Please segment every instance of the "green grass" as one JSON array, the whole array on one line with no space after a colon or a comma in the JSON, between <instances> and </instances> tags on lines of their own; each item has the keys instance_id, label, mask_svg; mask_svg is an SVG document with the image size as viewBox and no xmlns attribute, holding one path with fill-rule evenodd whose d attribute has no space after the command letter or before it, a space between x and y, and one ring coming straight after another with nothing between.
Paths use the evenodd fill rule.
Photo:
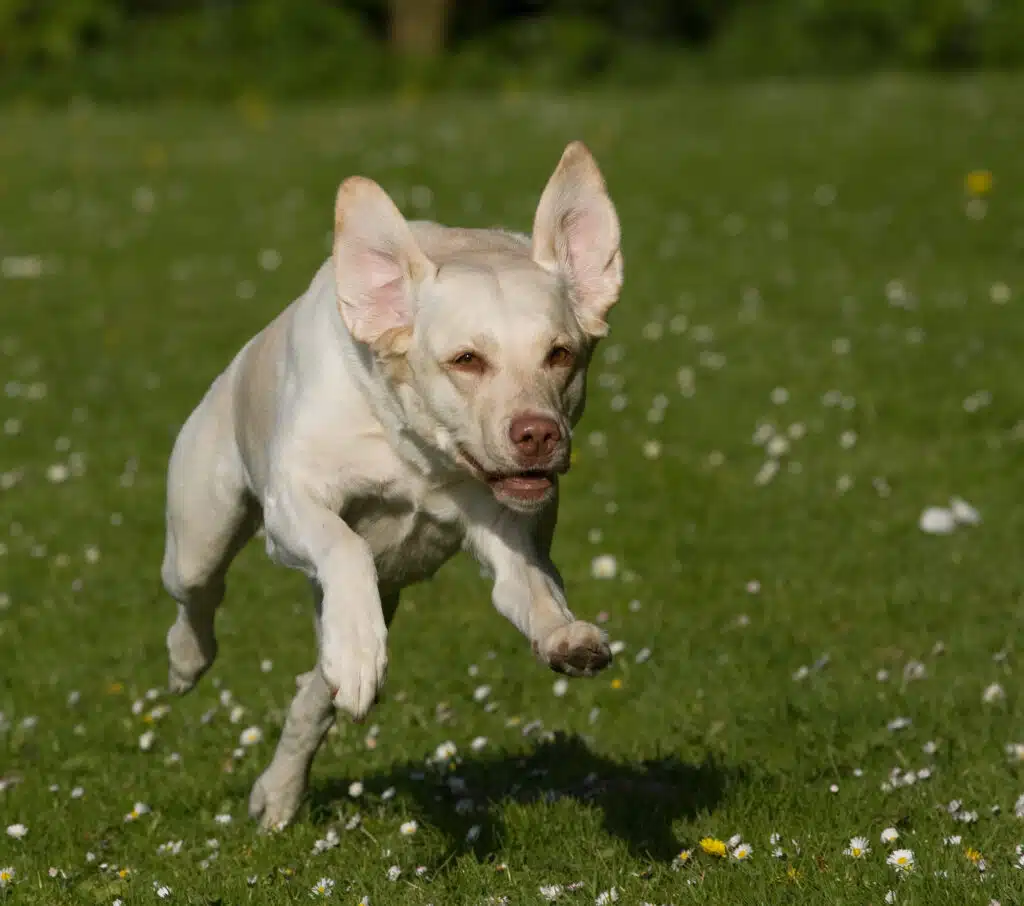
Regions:
<instances>
[{"instance_id":1,"label":"green grass","mask_svg":"<svg viewBox=\"0 0 1024 906\"><path fill-rule=\"evenodd\" d=\"M540 885L583 883L560 902L586 905L614 885L622 903L881 903L890 888L904 904L1020 903L1024 873L1013 868L1024 825L1013 813L1024 779L1004 746L1024 740L1024 705L1017 676L1022 609L1024 346L1024 127L1020 79L918 82L889 79L837 86L766 85L677 95L451 101L403 108L73 110L63 115L7 110L0 149L0 257L40 255L42 276L0 281L0 470L14 486L0 492L0 777L0 826L25 823L24 840L0 835L0 864L18 872L0 898L13 903L153 903L158 879L179 903L304 903L319 877L336 880L335 901L382 904L541 903ZM341 722L315 761L309 805L285 833L263 838L244 817L248 788L269 759L296 675L314 662L310 601L302 577L272 565L255 544L236 563L219 623L221 659L195 692L170 704L148 752L137 741L149 726L131 705L165 683L164 635L174 609L159 587L165 463L177 428L237 347L301 291L326 253L336 183L353 172L377 178L410 213L453 223L527 228L540 190L569 138L587 140L604 169L623 224L627 287L595 366L554 549L577 614L604 624L627 647L600 679L572 682L561 698L516 631L491 609L487 585L464 559L407 593L390 639L391 669L385 699L363 727ZM955 494L977 506L984 523L939 537L918 530L920 511ZM766 451L751 440L760 422L805 426L771 483L755 484ZM739 834L755 848L745 864L697 854L678 872L671 859L703 837ZM965 173L983 167L995 175L984 218L966 216ZM897 826L918 867L902 879L886 863L883 828ZM891 768L932 770L929 780L883 792ZM424 762L447 739L459 747L455 765L440 773ZM617 579L593 579L590 561L603 552L618 558ZM46 471L82 453L85 471L54 484ZM873 852L859 862L842 854L853 834L868 836ZM264 740L233 760L241 730L261 726ZM958 824L945 809L953 798L980 816ZM228 691L246 711L237 724L217 698ZM310 854L331 827L341 834L338 848ZM122 820L138 800L153 810L133 823ZM969 844L987 860L984 876L964 855ZM680 392L681 368L693 369L695 394ZM280 252L277 269L260 267L263 249ZM983 691L997 681L1006 697L984 704ZM829 390L843 393L850 408L823 404ZM441 775L462 777L467 792L455 795ZM772 858L771 834L780 833L786 859ZM1004 305L991 301L997 283L1011 289ZM179 855L157 853L170 840L184 841ZM99 863L132 869L125 882ZM491 710L472 693L489 684ZM662 393L664 420L647 418ZM904 679L913 660L927 675Z\"/></svg>"}]
</instances>

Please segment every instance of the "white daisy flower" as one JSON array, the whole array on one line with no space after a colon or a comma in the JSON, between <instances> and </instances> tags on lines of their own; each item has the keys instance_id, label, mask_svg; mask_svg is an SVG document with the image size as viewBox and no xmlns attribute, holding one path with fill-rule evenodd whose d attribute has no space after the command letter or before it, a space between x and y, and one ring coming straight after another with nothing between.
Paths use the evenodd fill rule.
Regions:
<instances>
[{"instance_id":1,"label":"white daisy flower","mask_svg":"<svg viewBox=\"0 0 1024 906\"><path fill-rule=\"evenodd\" d=\"M0 868L0 890L14 883L16 875L16 870L10 866Z\"/></svg>"},{"instance_id":2,"label":"white daisy flower","mask_svg":"<svg viewBox=\"0 0 1024 906\"><path fill-rule=\"evenodd\" d=\"M336 883L330 878L323 877L313 886L310 892L311 897L316 898L326 898L332 896L333 891Z\"/></svg>"},{"instance_id":3,"label":"white daisy flower","mask_svg":"<svg viewBox=\"0 0 1024 906\"><path fill-rule=\"evenodd\" d=\"M608 906L609 903L617 902L619 898L619 894L616 887L610 889L600 893L595 900L595 906Z\"/></svg>"},{"instance_id":4,"label":"white daisy flower","mask_svg":"<svg viewBox=\"0 0 1024 906\"><path fill-rule=\"evenodd\" d=\"M1005 691L1001 684L997 682L993 682L983 690L982 699L984 703L989 704L1005 699Z\"/></svg>"},{"instance_id":5,"label":"white daisy flower","mask_svg":"<svg viewBox=\"0 0 1024 906\"><path fill-rule=\"evenodd\" d=\"M561 885L556 884L552 885L544 885L539 888L539 892L544 899L552 902L558 899L562 894L564 889Z\"/></svg>"},{"instance_id":6,"label":"white daisy flower","mask_svg":"<svg viewBox=\"0 0 1024 906\"><path fill-rule=\"evenodd\" d=\"M884 899L887 904L894 904L896 901L896 896L895 891L889 890L885 895Z\"/></svg>"},{"instance_id":7,"label":"white daisy flower","mask_svg":"<svg viewBox=\"0 0 1024 906\"><path fill-rule=\"evenodd\" d=\"M881 834L881 842L887 844L893 842L899 838L899 832L893 827L887 827Z\"/></svg>"},{"instance_id":8,"label":"white daisy flower","mask_svg":"<svg viewBox=\"0 0 1024 906\"><path fill-rule=\"evenodd\" d=\"M150 807L146 804L142 802L136 802L133 807L132 811L125 815L124 820L126 822L131 822L150 812Z\"/></svg>"},{"instance_id":9,"label":"white daisy flower","mask_svg":"<svg viewBox=\"0 0 1024 906\"><path fill-rule=\"evenodd\" d=\"M617 575L618 569L618 563L616 558L610 554L603 554L594 558L591 565L591 573L594 578L603 579L613 579Z\"/></svg>"},{"instance_id":10,"label":"white daisy flower","mask_svg":"<svg viewBox=\"0 0 1024 906\"><path fill-rule=\"evenodd\" d=\"M416 833L418 829L418 825L415 820L411 820L403 823L400 827L400 833L404 836L410 836Z\"/></svg>"},{"instance_id":11,"label":"white daisy flower","mask_svg":"<svg viewBox=\"0 0 1024 906\"><path fill-rule=\"evenodd\" d=\"M434 753L434 760L441 762L447 761L454 757L457 753L457 748L454 742L447 741L437 746Z\"/></svg>"},{"instance_id":12,"label":"white daisy flower","mask_svg":"<svg viewBox=\"0 0 1024 906\"><path fill-rule=\"evenodd\" d=\"M401 868L397 865L391 865L387 871L387 877L389 881L396 882L401 874Z\"/></svg>"},{"instance_id":13,"label":"white daisy flower","mask_svg":"<svg viewBox=\"0 0 1024 906\"><path fill-rule=\"evenodd\" d=\"M257 726L251 726L242 731L239 738L239 742L241 746L248 747L256 745L263 740L263 732L261 728Z\"/></svg>"},{"instance_id":14,"label":"white daisy flower","mask_svg":"<svg viewBox=\"0 0 1024 906\"><path fill-rule=\"evenodd\" d=\"M868 839L861 836L851 838L848 848L844 850L844 854L853 858L862 858L871 852Z\"/></svg>"},{"instance_id":15,"label":"white daisy flower","mask_svg":"<svg viewBox=\"0 0 1024 906\"><path fill-rule=\"evenodd\" d=\"M888 855L886 862L900 873L912 870L915 863L915 859L913 851L908 849L897 849Z\"/></svg>"},{"instance_id":16,"label":"white daisy flower","mask_svg":"<svg viewBox=\"0 0 1024 906\"><path fill-rule=\"evenodd\" d=\"M19 840L24 838L28 832L27 826L22 823L16 823L8 826L6 832L9 837Z\"/></svg>"},{"instance_id":17,"label":"white daisy flower","mask_svg":"<svg viewBox=\"0 0 1024 906\"><path fill-rule=\"evenodd\" d=\"M750 859L754 850L750 844L741 842L731 850L731 858L737 861L744 861Z\"/></svg>"}]
</instances>

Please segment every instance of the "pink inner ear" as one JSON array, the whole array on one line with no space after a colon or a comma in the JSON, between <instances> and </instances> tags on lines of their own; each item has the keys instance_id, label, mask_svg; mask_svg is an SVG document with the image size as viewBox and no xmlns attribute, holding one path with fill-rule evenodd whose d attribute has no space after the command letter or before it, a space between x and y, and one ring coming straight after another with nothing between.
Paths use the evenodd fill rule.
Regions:
<instances>
[{"instance_id":1,"label":"pink inner ear","mask_svg":"<svg viewBox=\"0 0 1024 906\"><path fill-rule=\"evenodd\" d=\"M617 225L604 198L584 200L568 210L562 219L559 232L559 256L564 267L571 276L579 305L590 315L602 318L616 300L619 288L618 275L613 265L619 242Z\"/></svg>"},{"instance_id":2,"label":"pink inner ear","mask_svg":"<svg viewBox=\"0 0 1024 906\"><path fill-rule=\"evenodd\" d=\"M350 257L343 265L345 272L344 282L348 290L342 297L350 330L357 339L372 343L388 330L408 326L412 321L406 277L398 260L390 254L372 249L364 249Z\"/></svg>"}]
</instances>

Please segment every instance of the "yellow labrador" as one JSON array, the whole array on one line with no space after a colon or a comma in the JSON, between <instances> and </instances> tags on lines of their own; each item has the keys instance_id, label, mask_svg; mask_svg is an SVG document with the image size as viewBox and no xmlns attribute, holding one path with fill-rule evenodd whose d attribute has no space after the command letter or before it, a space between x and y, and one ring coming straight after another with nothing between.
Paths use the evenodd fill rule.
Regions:
<instances>
[{"instance_id":1,"label":"yellow labrador","mask_svg":"<svg viewBox=\"0 0 1024 906\"><path fill-rule=\"evenodd\" d=\"M407 222L386 193L372 180L353 176L342 183L336 197L334 251L303 295L241 349L182 427L170 458L163 583L179 607L167 637L172 691L186 693L212 664L216 654L214 620L230 562L262 524L270 558L306 573L314 586L319 657L316 669L300 677L274 758L251 792L250 811L267 828L281 827L293 817L303 796L310 763L337 710L361 720L373 705L387 669L387 633L402 587L429 577L462 547L493 576L493 603L529 640L536 655L556 671L587 676L607 666L612 655L599 628L575 619L566 604L562 581L549 556L557 513L558 475L569 468L571 430L583 413L587 366L622 284L619 220L597 165L584 144L572 143L565 150L539 201L531 237L501 230L455 229L428 222Z\"/></svg>"}]
</instances>

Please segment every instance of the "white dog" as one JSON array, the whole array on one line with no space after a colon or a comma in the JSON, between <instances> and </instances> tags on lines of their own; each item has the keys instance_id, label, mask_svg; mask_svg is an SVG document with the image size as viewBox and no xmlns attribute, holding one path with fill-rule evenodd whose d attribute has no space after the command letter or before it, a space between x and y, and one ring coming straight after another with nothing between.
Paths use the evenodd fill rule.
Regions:
<instances>
[{"instance_id":1,"label":"white dog","mask_svg":"<svg viewBox=\"0 0 1024 906\"><path fill-rule=\"evenodd\" d=\"M189 691L216 658L214 621L231 561L262 524L270 558L306 573L315 587L318 667L300 677L274 758L251 791L250 812L266 828L280 828L293 817L302 799L312 759L339 708L359 721L370 711L387 669L387 631L403 587L429 577L462 547L493 576L493 605L529 639L536 655L553 669L574 676L594 674L612 658L602 631L573 617L565 602L562 580L549 557L557 510L557 475L568 470L571 431L583 413L587 365L622 285L619 221L597 165L584 145L572 142L565 150L539 201L531 237L499 230L455 229L428 222L407 222L377 183L357 176L343 181L336 196L334 252L303 295L241 350L185 423L170 455L163 583L178 604L178 615L167 636L172 691Z\"/></svg>"}]
</instances>

